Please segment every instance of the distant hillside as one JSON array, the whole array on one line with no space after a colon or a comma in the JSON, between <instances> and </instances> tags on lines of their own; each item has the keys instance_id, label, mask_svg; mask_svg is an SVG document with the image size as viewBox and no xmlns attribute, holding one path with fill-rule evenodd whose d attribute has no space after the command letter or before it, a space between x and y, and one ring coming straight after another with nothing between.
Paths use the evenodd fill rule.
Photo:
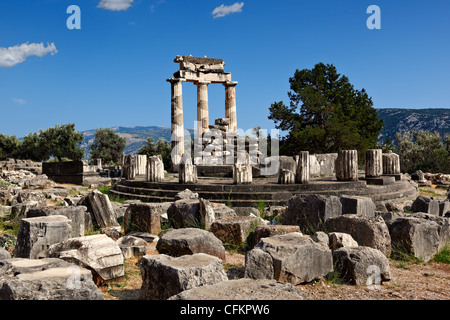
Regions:
<instances>
[{"instance_id":1,"label":"distant hillside","mask_svg":"<svg viewBox=\"0 0 450 320\"><path fill-rule=\"evenodd\" d=\"M384 119L384 127L380 134L379 141L384 142L387 137L393 141L394 141L396 133L414 130L420 130L435 131L439 132L442 137L447 133L450 133L450 109L403 109L397 108L390 109L384 108L386 109L378 109L378 115L380 119Z\"/></svg>"},{"instance_id":2,"label":"distant hillside","mask_svg":"<svg viewBox=\"0 0 450 320\"><path fill-rule=\"evenodd\" d=\"M450 109L389 109L385 108L383 109L378 109L378 114L379 118L384 119L385 125L380 135L379 141L384 142L385 139L388 138L394 141L396 133L412 130L418 130L422 129L430 131L438 131L443 137L446 133L450 133ZM117 127L111 128L121 136L127 138L127 145L125 150L125 154L137 154L138 150L144 145L148 137L152 137L156 142L160 137L170 142L171 134L171 129L166 127L154 126L139 126L135 127ZM88 158L88 147L92 144L95 134L95 129L82 132L86 137L81 147L86 147L86 158ZM189 129L190 133L193 134L193 130Z\"/></svg>"},{"instance_id":3,"label":"distant hillside","mask_svg":"<svg viewBox=\"0 0 450 320\"><path fill-rule=\"evenodd\" d=\"M159 138L163 138L169 142L171 137L171 132L170 128L155 126L144 127L142 126L135 127L118 127L110 128L119 135L127 139L127 145L125 149L125 154L137 154L138 150L144 145L148 137L152 137L156 142ZM86 148L86 158L90 157L89 156L89 146L92 144L95 137L95 129L82 132L86 138L82 144L82 147Z\"/></svg>"}]
</instances>

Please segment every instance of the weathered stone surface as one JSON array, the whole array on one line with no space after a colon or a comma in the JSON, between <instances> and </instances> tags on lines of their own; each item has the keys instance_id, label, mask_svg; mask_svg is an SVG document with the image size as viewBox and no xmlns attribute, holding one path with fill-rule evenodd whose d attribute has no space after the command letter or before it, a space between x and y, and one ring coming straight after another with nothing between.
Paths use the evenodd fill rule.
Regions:
<instances>
[{"instance_id":1,"label":"weathered stone surface","mask_svg":"<svg viewBox=\"0 0 450 320\"><path fill-rule=\"evenodd\" d=\"M382 155L383 167L383 174L392 175L399 174L401 173L400 164L400 159L398 154L392 153L392 151L388 151L390 152L385 153Z\"/></svg>"},{"instance_id":2,"label":"weathered stone surface","mask_svg":"<svg viewBox=\"0 0 450 320\"><path fill-rule=\"evenodd\" d=\"M193 184L197 183L198 179L197 174L197 169L196 165L191 164L187 163L181 163L179 166L179 182L183 184Z\"/></svg>"},{"instance_id":3,"label":"weathered stone surface","mask_svg":"<svg viewBox=\"0 0 450 320\"><path fill-rule=\"evenodd\" d=\"M216 218L214 209L210 202L204 199L199 199L200 219L201 225L207 230L209 230L211 225L215 220Z\"/></svg>"},{"instance_id":4,"label":"weathered stone surface","mask_svg":"<svg viewBox=\"0 0 450 320\"><path fill-rule=\"evenodd\" d=\"M92 213L96 223L99 228L112 227L117 227L120 225L117 221L115 213L108 196L104 194L97 190L95 190L88 195L86 199L88 211Z\"/></svg>"},{"instance_id":5,"label":"weathered stone surface","mask_svg":"<svg viewBox=\"0 0 450 320\"><path fill-rule=\"evenodd\" d=\"M278 184L295 184L295 176L294 172L286 169L281 169L279 173L278 182Z\"/></svg>"},{"instance_id":6,"label":"weathered stone surface","mask_svg":"<svg viewBox=\"0 0 450 320\"><path fill-rule=\"evenodd\" d=\"M278 300L307 300L306 296L302 294L298 288L291 284L283 283L273 280L256 280L244 278L237 280L233 280L222 282L212 285L199 287L184 291L170 298L169 300L249 300L254 301L263 300L267 301Z\"/></svg>"},{"instance_id":7,"label":"weathered stone surface","mask_svg":"<svg viewBox=\"0 0 450 320\"><path fill-rule=\"evenodd\" d=\"M71 220L72 224L72 230L71 237L77 237L84 236L85 230L85 214L88 209L84 206L76 206L64 207L58 206L55 207L31 208L27 213L27 218L31 218L35 217L44 216L61 215L66 217Z\"/></svg>"},{"instance_id":8,"label":"weathered stone surface","mask_svg":"<svg viewBox=\"0 0 450 320\"><path fill-rule=\"evenodd\" d=\"M340 199L342 206L342 214L357 214L368 217L375 217L376 206L371 198L366 197L352 196L342 196Z\"/></svg>"},{"instance_id":9,"label":"weathered stone surface","mask_svg":"<svg viewBox=\"0 0 450 320\"><path fill-rule=\"evenodd\" d=\"M333 254L333 261L335 266L335 270L340 273L340 276L344 279L355 285L379 285L384 281L389 281L391 278L389 262L385 255L380 251L373 248L361 246L357 247L344 247L334 251Z\"/></svg>"},{"instance_id":10,"label":"weathered stone surface","mask_svg":"<svg viewBox=\"0 0 450 320\"><path fill-rule=\"evenodd\" d=\"M34 190L23 190L18 192L16 199L13 203L13 204L18 203L25 203L31 201L37 201L39 206L45 206L47 205L46 201L46 197L42 191Z\"/></svg>"},{"instance_id":11,"label":"weathered stone surface","mask_svg":"<svg viewBox=\"0 0 450 320\"><path fill-rule=\"evenodd\" d=\"M147 247L147 242L144 240L140 238L132 236L127 235L118 239L116 242L119 247L120 248L125 259L129 259L133 257L138 258L138 259L146 255Z\"/></svg>"},{"instance_id":12,"label":"weathered stone surface","mask_svg":"<svg viewBox=\"0 0 450 320\"><path fill-rule=\"evenodd\" d=\"M180 229L174 229L167 232L159 239L156 248L159 253L166 254L173 256L191 255L197 253L203 253L218 257L223 260L225 260L225 249L221 241L215 237L213 233L205 230L194 228L184 228Z\"/></svg>"},{"instance_id":13,"label":"weathered stone surface","mask_svg":"<svg viewBox=\"0 0 450 320\"><path fill-rule=\"evenodd\" d=\"M139 238L149 243L157 242L159 240L159 236L144 232L131 232L127 234L127 236L131 236Z\"/></svg>"},{"instance_id":14,"label":"weathered stone surface","mask_svg":"<svg viewBox=\"0 0 450 320\"><path fill-rule=\"evenodd\" d=\"M233 179L235 184L250 184L253 182L252 167L250 164L235 164L233 168Z\"/></svg>"},{"instance_id":15,"label":"weathered stone surface","mask_svg":"<svg viewBox=\"0 0 450 320\"><path fill-rule=\"evenodd\" d=\"M148 157L146 168L147 166L146 173L146 181L153 182L162 182L164 179L164 166L163 162L162 157L161 155L155 155L157 156L152 156Z\"/></svg>"},{"instance_id":16,"label":"weathered stone surface","mask_svg":"<svg viewBox=\"0 0 450 320\"><path fill-rule=\"evenodd\" d=\"M233 207L232 210L234 210L235 214L238 216L249 216L252 214L255 216L259 217L261 214L261 213L257 208L249 207Z\"/></svg>"},{"instance_id":17,"label":"weathered stone surface","mask_svg":"<svg viewBox=\"0 0 450 320\"><path fill-rule=\"evenodd\" d=\"M178 228L183 228L188 227L197 226L201 225L200 204L199 199L184 199L175 201L169 208L167 212L169 222L173 227Z\"/></svg>"},{"instance_id":18,"label":"weathered stone surface","mask_svg":"<svg viewBox=\"0 0 450 320\"><path fill-rule=\"evenodd\" d=\"M48 251L50 246L70 238L72 233L71 221L67 217L58 215L30 218L25 218L21 220L16 245L14 251L14 257L34 259L44 258L48 257L49 252Z\"/></svg>"},{"instance_id":19,"label":"weathered stone surface","mask_svg":"<svg viewBox=\"0 0 450 320\"><path fill-rule=\"evenodd\" d=\"M185 189L185 190L180 192L176 194L175 199L176 200L185 200L194 199L198 199L199 197L198 193L194 193L190 190L189 189Z\"/></svg>"},{"instance_id":20,"label":"weathered stone surface","mask_svg":"<svg viewBox=\"0 0 450 320\"><path fill-rule=\"evenodd\" d=\"M17 218L26 217L29 210L33 208L37 208L40 207L38 202L36 201L27 201L23 203L17 203L11 206L11 212L10 216L12 219Z\"/></svg>"},{"instance_id":21,"label":"weathered stone surface","mask_svg":"<svg viewBox=\"0 0 450 320\"><path fill-rule=\"evenodd\" d=\"M439 216L444 217L450 217L450 201L448 200L444 200L446 201L440 201L439 204Z\"/></svg>"},{"instance_id":22,"label":"weathered stone surface","mask_svg":"<svg viewBox=\"0 0 450 320\"><path fill-rule=\"evenodd\" d=\"M357 247L358 243L353 239L351 235L344 233L337 232L333 232L328 235L329 241L329 246L332 251L333 251L337 250L343 247Z\"/></svg>"},{"instance_id":23,"label":"weathered stone surface","mask_svg":"<svg viewBox=\"0 0 450 320\"><path fill-rule=\"evenodd\" d=\"M329 239L328 235L324 232L320 231L316 231L312 236L312 240L319 244L324 246L327 248L329 248Z\"/></svg>"},{"instance_id":24,"label":"weathered stone surface","mask_svg":"<svg viewBox=\"0 0 450 320\"><path fill-rule=\"evenodd\" d=\"M32 259L15 258L13 259L0 261L0 300L103 300L104 296L102 292L98 289L93 281L91 271L58 259L47 258L38 260Z\"/></svg>"},{"instance_id":25,"label":"weathered stone surface","mask_svg":"<svg viewBox=\"0 0 450 320\"><path fill-rule=\"evenodd\" d=\"M289 200L287 209L283 217L283 223L289 225L299 225L302 232L307 232L311 230L323 230L323 225L328 218L339 216L342 214L342 205L337 196L314 195L302 194L293 197Z\"/></svg>"},{"instance_id":26,"label":"weathered stone surface","mask_svg":"<svg viewBox=\"0 0 450 320\"><path fill-rule=\"evenodd\" d=\"M255 249L259 249L270 255L272 259L271 263L268 263L267 255L252 255L253 260L262 259L258 261L254 261L250 264L246 266L246 275L253 275L266 274L258 270L273 267L273 279L280 281L295 284L311 281L315 279L319 279L327 274L332 270L333 266L331 250L324 246L315 242L309 236L305 236L299 233L290 233L288 234L275 236L266 238L262 238ZM251 267L257 267L258 271L252 271Z\"/></svg>"},{"instance_id":27,"label":"weathered stone surface","mask_svg":"<svg viewBox=\"0 0 450 320\"><path fill-rule=\"evenodd\" d=\"M258 248L248 251L245 258L245 277L253 279L268 279L270 280L274 278L274 272L272 256L268 253Z\"/></svg>"},{"instance_id":28,"label":"weathered stone surface","mask_svg":"<svg viewBox=\"0 0 450 320\"><path fill-rule=\"evenodd\" d=\"M150 203L137 203L129 205L125 213L124 220L124 224L125 234L134 231L147 232L153 234L159 234L161 231L161 226L160 211L157 205Z\"/></svg>"},{"instance_id":29,"label":"weathered stone surface","mask_svg":"<svg viewBox=\"0 0 450 320\"><path fill-rule=\"evenodd\" d=\"M342 181L358 181L358 155L356 150L341 150L338 154L335 167L337 180Z\"/></svg>"},{"instance_id":30,"label":"weathered stone surface","mask_svg":"<svg viewBox=\"0 0 450 320\"><path fill-rule=\"evenodd\" d=\"M296 183L302 184L306 184L309 183L310 177L310 156L308 151L303 151L299 153L297 164L296 179Z\"/></svg>"},{"instance_id":31,"label":"weathered stone surface","mask_svg":"<svg viewBox=\"0 0 450 320\"><path fill-rule=\"evenodd\" d=\"M435 215L439 215L439 201L430 197L424 196L418 196L411 206L411 210L414 212L421 212L430 214Z\"/></svg>"},{"instance_id":32,"label":"weathered stone surface","mask_svg":"<svg viewBox=\"0 0 450 320\"><path fill-rule=\"evenodd\" d=\"M141 289L141 298L148 300L164 300L183 291L197 287L211 285L228 280L222 265L222 261L216 257L201 253L191 255L186 255L176 258L165 255L146 255L141 260L141 271L143 283Z\"/></svg>"},{"instance_id":33,"label":"weathered stone surface","mask_svg":"<svg viewBox=\"0 0 450 320\"><path fill-rule=\"evenodd\" d=\"M49 248L49 256L62 259L88 268L93 271L94 277L104 280L108 280L121 277L124 275L123 256L121 250L115 241L103 234L96 235L74 238L69 239L60 243L53 245Z\"/></svg>"},{"instance_id":34,"label":"weathered stone surface","mask_svg":"<svg viewBox=\"0 0 450 320\"><path fill-rule=\"evenodd\" d=\"M340 216L331 218L326 221L325 225L329 233L330 232L340 232L350 234L355 241L361 246L368 246L379 250L389 258L391 251L391 237L387 226L384 220L379 216L372 218L370 218L352 214L347 214Z\"/></svg>"},{"instance_id":35,"label":"weathered stone surface","mask_svg":"<svg viewBox=\"0 0 450 320\"><path fill-rule=\"evenodd\" d=\"M4 248L0 247L0 260L10 259L11 257L10 253L6 250Z\"/></svg>"},{"instance_id":36,"label":"weathered stone surface","mask_svg":"<svg viewBox=\"0 0 450 320\"><path fill-rule=\"evenodd\" d=\"M404 217L402 218L398 218L388 224L390 234L392 241L392 245L395 254L400 252L406 254L411 254L420 259L426 262L432 259L439 249L441 239L439 234L440 228L436 222L414 217Z\"/></svg>"},{"instance_id":37,"label":"weathered stone surface","mask_svg":"<svg viewBox=\"0 0 450 320\"><path fill-rule=\"evenodd\" d=\"M300 232L300 230L299 226L285 225L261 225L257 226L253 234L253 246L256 246L260 240L260 239L273 236L285 234L295 232Z\"/></svg>"},{"instance_id":38,"label":"weathered stone surface","mask_svg":"<svg viewBox=\"0 0 450 320\"><path fill-rule=\"evenodd\" d=\"M260 223L259 218L253 217L242 217L237 216L233 217L226 217L217 220L211 225L210 230L214 235L224 243L229 244L236 245L240 245L244 244L247 240L247 238L257 225Z\"/></svg>"},{"instance_id":39,"label":"weathered stone surface","mask_svg":"<svg viewBox=\"0 0 450 320\"><path fill-rule=\"evenodd\" d=\"M365 176L368 177L378 177L382 175L383 173L382 151L382 150L383 149L368 149L367 151L366 149L365 168Z\"/></svg>"}]
</instances>

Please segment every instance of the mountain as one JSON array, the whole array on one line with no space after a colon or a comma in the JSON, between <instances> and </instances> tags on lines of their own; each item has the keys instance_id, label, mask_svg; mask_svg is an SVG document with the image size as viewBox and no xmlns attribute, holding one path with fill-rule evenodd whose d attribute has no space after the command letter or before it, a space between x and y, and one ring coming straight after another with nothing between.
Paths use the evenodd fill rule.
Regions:
<instances>
[{"instance_id":1,"label":"mountain","mask_svg":"<svg viewBox=\"0 0 450 320\"><path fill-rule=\"evenodd\" d=\"M120 136L126 138L127 142L126 143L125 154L137 154L138 150L144 145L148 137L152 137L156 142L160 137L170 142L171 134L171 129L166 127L153 126L143 127L145 126L127 127L122 127L121 126L110 128ZM89 146L93 143L95 136L95 129L81 132L85 135L84 141L81 146L86 148L86 158L90 157L89 156Z\"/></svg>"},{"instance_id":2,"label":"mountain","mask_svg":"<svg viewBox=\"0 0 450 320\"><path fill-rule=\"evenodd\" d=\"M378 109L378 117L384 120L384 127L381 132L379 138L379 142L384 142L387 137L394 142L396 133L414 130L418 130L437 131L443 138L446 133L450 133L450 109L440 108L442 109L416 109L384 108L382 109Z\"/></svg>"},{"instance_id":3,"label":"mountain","mask_svg":"<svg viewBox=\"0 0 450 320\"><path fill-rule=\"evenodd\" d=\"M382 109L377 109L379 118L384 119L385 124L379 136L379 141L383 143L387 137L394 142L396 133L413 130L417 130L438 131L442 137L447 133L450 133L450 109L418 109L384 108ZM166 127L154 126L118 127L110 128L118 134L127 139L127 145L125 149L125 154L137 154L138 150L144 145L148 137L152 137L156 142L160 137L170 142L171 134L171 129ZM95 136L95 129L82 132L85 137L82 147L86 148L86 158L90 157L88 148L92 143ZM193 128L188 130L193 136Z\"/></svg>"}]
</instances>

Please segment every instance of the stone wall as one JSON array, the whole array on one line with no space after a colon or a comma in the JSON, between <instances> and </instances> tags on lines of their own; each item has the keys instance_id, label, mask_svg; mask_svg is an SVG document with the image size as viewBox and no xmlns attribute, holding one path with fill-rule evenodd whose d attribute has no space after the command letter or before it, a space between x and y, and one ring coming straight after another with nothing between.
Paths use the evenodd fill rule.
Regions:
<instances>
[{"instance_id":1,"label":"stone wall","mask_svg":"<svg viewBox=\"0 0 450 320\"><path fill-rule=\"evenodd\" d=\"M49 179L50 179L58 183L64 183L83 184L86 178L99 176L99 172L103 169L99 166L89 165L87 161L71 161L67 162L42 162L42 173L47 175Z\"/></svg>"},{"instance_id":2,"label":"stone wall","mask_svg":"<svg viewBox=\"0 0 450 320\"><path fill-rule=\"evenodd\" d=\"M335 172L335 162L337 158L337 153L332 153L328 154L310 154L310 177L319 177L323 176L325 177L333 175Z\"/></svg>"}]
</instances>

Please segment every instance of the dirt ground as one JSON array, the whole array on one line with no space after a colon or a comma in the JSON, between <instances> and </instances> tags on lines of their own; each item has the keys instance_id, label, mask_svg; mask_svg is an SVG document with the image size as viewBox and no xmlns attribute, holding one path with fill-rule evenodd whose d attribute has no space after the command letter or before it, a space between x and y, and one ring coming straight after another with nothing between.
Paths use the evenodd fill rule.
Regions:
<instances>
[{"instance_id":1,"label":"dirt ground","mask_svg":"<svg viewBox=\"0 0 450 320\"><path fill-rule=\"evenodd\" d=\"M365 286L356 286L338 283L334 281L327 281L323 279L306 284L296 286L311 300L450 300L450 265L436 262L418 263L390 260L391 273L392 281L384 282L378 289L370 289ZM125 277L100 287L104 293L106 300L138 300L142 282L138 259L126 259L125 264ZM227 252L224 267L230 280L244 277L245 255L234 252ZM147 254L158 254L155 248L155 244L149 244Z\"/></svg>"}]
</instances>

